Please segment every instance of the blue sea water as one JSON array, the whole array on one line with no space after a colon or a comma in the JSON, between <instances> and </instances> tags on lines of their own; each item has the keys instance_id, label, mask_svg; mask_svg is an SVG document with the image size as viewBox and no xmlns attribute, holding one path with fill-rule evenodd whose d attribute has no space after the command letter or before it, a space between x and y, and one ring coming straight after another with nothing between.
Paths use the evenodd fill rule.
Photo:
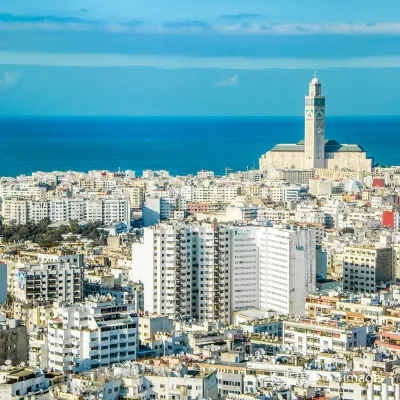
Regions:
<instances>
[{"instance_id":1,"label":"blue sea water","mask_svg":"<svg viewBox=\"0 0 400 400\"><path fill-rule=\"evenodd\" d=\"M219 174L224 173L225 166L237 170L258 167L258 158L277 143L294 143L304 137L304 122L302 117L206 117L202 118L176 117L124 117L24 117L22 118L0 118L0 176L15 176L21 174L30 174L34 171L72 170L85 171L93 169L125 170L131 168L139 174L144 169L167 169L173 174L184 174L195 173L202 169L212 170ZM400 165L399 145L400 141L400 117L328 117L326 121L325 136L343 143L356 143L362 145L375 162L392 165Z\"/></svg>"}]
</instances>

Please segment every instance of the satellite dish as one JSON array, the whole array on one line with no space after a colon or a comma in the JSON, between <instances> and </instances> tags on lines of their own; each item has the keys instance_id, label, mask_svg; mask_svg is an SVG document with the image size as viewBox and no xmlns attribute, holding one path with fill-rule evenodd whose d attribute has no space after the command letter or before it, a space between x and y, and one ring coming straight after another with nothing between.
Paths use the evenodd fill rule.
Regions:
<instances>
[{"instance_id":1,"label":"satellite dish","mask_svg":"<svg viewBox=\"0 0 400 400\"><path fill-rule=\"evenodd\" d=\"M11 366L12 361L10 360L6 360L5 363L5 365L9 366L10 364Z\"/></svg>"},{"instance_id":2,"label":"satellite dish","mask_svg":"<svg viewBox=\"0 0 400 400\"><path fill-rule=\"evenodd\" d=\"M22 368L25 367L26 363L25 365L25 362L22 362L18 365Z\"/></svg>"}]
</instances>

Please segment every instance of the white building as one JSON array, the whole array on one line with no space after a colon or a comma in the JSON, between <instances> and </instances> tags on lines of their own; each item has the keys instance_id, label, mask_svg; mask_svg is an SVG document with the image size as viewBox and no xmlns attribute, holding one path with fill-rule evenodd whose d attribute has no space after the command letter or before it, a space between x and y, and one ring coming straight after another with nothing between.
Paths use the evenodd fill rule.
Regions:
<instances>
[{"instance_id":1,"label":"white building","mask_svg":"<svg viewBox=\"0 0 400 400\"><path fill-rule=\"evenodd\" d=\"M48 322L48 359L49 367L66 374L74 373L100 367L107 367L117 362L136 359L138 343L138 319L131 305L124 304L118 305L106 296L93 298L83 304L67 306L59 309L57 317Z\"/></svg>"},{"instance_id":2,"label":"white building","mask_svg":"<svg viewBox=\"0 0 400 400\"><path fill-rule=\"evenodd\" d=\"M132 256L133 274L134 280L139 279L144 285L144 300L145 310L150 312L169 316L174 319L179 316L193 317L200 320L208 319L213 320L219 319L228 320L228 309L226 305L229 301L229 293L228 252L225 248L228 244L228 232L215 230L213 224L198 225L173 224L169 225L162 225L145 228L143 242L133 244Z\"/></svg>"},{"instance_id":3,"label":"white building","mask_svg":"<svg viewBox=\"0 0 400 400\"><path fill-rule=\"evenodd\" d=\"M325 217L325 226L328 228L334 228L338 227L339 219L339 214L346 213L347 209L346 205L343 201L335 199L328 199L325 203L321 208L323 210Z\"/></svg>"},{"instance_id":4,"label":"white building","mask_svg":"<svg viewBox=\"0 0 400 400\"><path fill-rule=\"evenodd\" d=\"M294 220L301 223L306 223L325 224L325 216L324 211L317 206L312 204L304 203L305 202L297 204Z\"/></svg>"},{"instance_id":5,"label":"white building","mask_svg":"<svg viewBox=\"0 0 400 400\"><path fill-rule=\"evenodd\" d=\"M0 372L0 399L9 399L14 400L26 398L36 396L40 398L44 391L49 388L50 382L46 377L44 372L33 367L25 367L5 366Z\"/></svg>"},{"instance_id":6,"label":"white building","mask_svg":"<svg viewBox=\"0 0 400 400\"><path fill-rule=\"evenodd\" d=\"M72 303L81 301L82 297L82 271L80 266L66 263L49 263L31 264L21 263L16 265L16 275L13 282L14 286L13 291L17 300L21 301L38 300L52 300L61 302L66 301Z\"/></svg>"},{"instance_id":7,"label":"white building","mask_svg":"<svg viewBox=\"0 0 400 400\"><path fill-rule=\"evenodd\" d=\"M214 172L212 171L201 170L203 171L199 171L197 175L200 179L210 179L214 178Z\"/></svg>"},{"instance_id":8,"label":"white building","mask_svg":"<svg viewBox=\"0 0 400 400\"><path fill-rule=\"evenodd\" d=\"M300 196L300 192L301 188L297 186L284 186L282 189L282 200L285 201L296 201L298 200Z\"/></svg>"},{"instance_id":9,"label":"white building","mask_svg":"<svg viewBox=\"0 0 400 400\"><path fill-rule=\"evenodd\" d=\"M316 288L316 239L315 232L311 229L303 229L293 230L268 227L260 230L259 241L260 250L259 269L259 282L260 298L259 309L274 310L284 314L304 315L305 298L310 292L314 292Z\"/></svg>"},{"instance_id":10,"label":"white building","mask_svg":"<svg viewBox=\"0 0 400 400\"><path fill-rule=\"evenodd\" d=\"M303 315L305 298L309 292L315 291L316 259L315 252L316 244L315 231L311 229L300 229L294 230L257 226L222 225L208 224L174 224L145 228L143 242L134 244L132 252L133 268L133 277L143 282L145 309L151 312L172 317L189 317L201 320L221 320L227 322L231 321L235 311L251 308L261 308L277 310L281 313Z\"/></svg>"},{"instance_id":11,"label":"white building","mask_svg":"<svg viewBox=\"0 0 400 400\"><path fill-rule=\"evenodd\" d=\"M68 396L91 396L108 400L116 400L121 398L142 400L153 399L198 399L218 399L217 382L217 375L215 371L207 372L191 369L180 362L176 365L146 365L142 363L134 363L129 364L121 363L116 364L114 368L102 368L72 376Z\"/></svg>"},{"instance_id":12,"label":"white building","mask_svg":"<svg viewBox=\"0 0 400 400\"><path fill-rule=\"evenodd\" d=\"M318 319L306 317L297 322L291 321L283 321L283 342L285 346L299 352L304 355L310 355L317 354L321 352L325 352L330 349L336 352L343 352L351 350L354 348L365 347L367 344L367 333L366 326L361 326L357 327L348 325L344 322L340 322L324 318Z\"/></svg>"},{"instance_id":13,"label":"white building","mask_svg":"<svg viewBox=\"0 0 400 400\"><path fill-rule=\"evenodd\" d=\"M334 140L325 140L325 136L324 132L325 126L325 98L322 94L321 89L321 84L315 75L309 84L309 92L305 99L305 130L304 134L305 140L302 140L295 144L279 144L265 154L260 159L260 169L264 175L269 177L277 169L287 168L295 170L300 169L325 168L334 170L341 169L346 169L359 172L367 172L371 171L372 165L372 159L367 157L366 153L362 147L356 144L341 144Z\"/></svg>"},{"instance_id":14,"label":"white building","mask_svg":"<svg viewBox=\"0 0 400 400\"><path fill-rule=\"evenodd\" d=\"M28 222L38 222L45 218L49 218L53 222L68 222L72 220L85 220L91 222L101 222L107 225L119 221L130 222L130 207L129 200L125 199L121 199L107 198L94 200L84 199L65 199L67 198L43 201L41 200L25 200L13 198L4 201L2 213L5 223L9 223L14 222L18 224L25 224Z\"/></svg>"}]
</instances>

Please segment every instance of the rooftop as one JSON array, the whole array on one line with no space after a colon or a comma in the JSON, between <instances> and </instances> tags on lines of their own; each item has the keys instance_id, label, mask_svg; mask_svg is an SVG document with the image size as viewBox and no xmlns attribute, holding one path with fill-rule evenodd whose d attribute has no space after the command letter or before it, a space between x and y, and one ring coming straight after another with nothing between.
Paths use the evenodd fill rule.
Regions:
<instances>
[{"instance_id":1,"label":"rooftop","mask_svg":"<svg viewBox=\"0 0 400 400\"><path fill-rule=\"evenodd\" d=\"M324 149L325 153L348 152L364 152L363 147L357 144L341 144L334 140L325 140L325 144ZM304 152L305 141L301 139L298 143L294 144L278 144L273 147L270 151L281 151L300 152Z\"/></svg>"}]
</instances>

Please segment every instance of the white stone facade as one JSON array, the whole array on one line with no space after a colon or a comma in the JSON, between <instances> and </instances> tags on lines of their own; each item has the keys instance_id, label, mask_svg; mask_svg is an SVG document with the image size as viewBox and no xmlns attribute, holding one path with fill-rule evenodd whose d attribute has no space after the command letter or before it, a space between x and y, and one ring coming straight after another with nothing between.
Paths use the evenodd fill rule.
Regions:
<instances>
[{"instance_id":1,"label":"white stone facade","mask_svg":"<svg viewBox=\"0 0 400 400\"><path fill-rule=\"evenodd\" d=\"M315 76L309 86L309 94L305 99L305 140L301 141L296 144L279 144L260 158L260 169L265 176L270 176L273 170L282 169L308 169L312 168L339 169L346 169L359 172L370 172L372 168L372 159L367 157L366 153L361 146L350 144L341 144L333 140L325 140L324 136L325 104L325 97L321 95L321 85Z\"/></svg>"}]
</instances>

